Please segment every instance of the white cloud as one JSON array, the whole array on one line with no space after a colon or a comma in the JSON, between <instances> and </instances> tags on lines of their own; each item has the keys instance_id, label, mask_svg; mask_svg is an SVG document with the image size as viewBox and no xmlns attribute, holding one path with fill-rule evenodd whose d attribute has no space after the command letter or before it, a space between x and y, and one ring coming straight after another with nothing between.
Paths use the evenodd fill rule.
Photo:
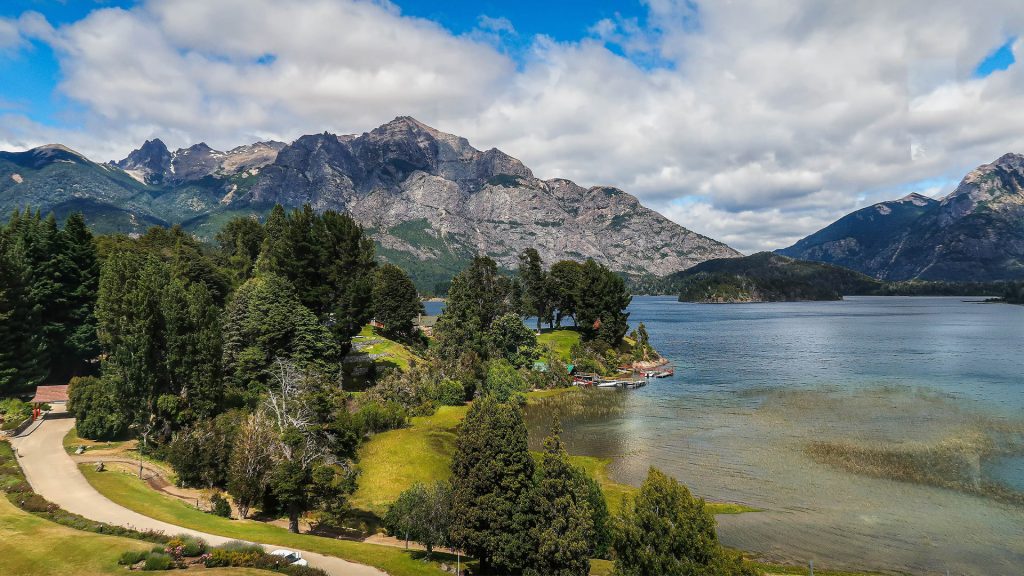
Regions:
<instances>
[{"instance_id":1,"label":"white cloud","mask_svg":"<svg viewBox=\"0 0 1024 576\"><path fill-rule=\"evenodd\" d=\"M268 136L285 140L318 131L359 132L405 113L468 138L480 148L496 146L525 161L538 175L620 186L685 225L747 251L783 246L865 203L901 196L911 182L953 178L1008 151L1024 152L1024 64L979 79L972 76L977 63L1009 37L1024 36L1024 14L1013 0L992 0L982 9L967 1L931 1L822 3L816 0L732 2L649 0L647 19L612 18L593 23L588 38L562 43L543 36L533 38L519 63L505 54L498 38L515 30L497 13L481 17L478 31L458 37L431 22L402 16L391 4L359 1L167 0L124 10L98 10L82 21L53 29L37 18L21 18L18 33L52 43L64 70L60 92L83 106L82 130L60 132L22 122L3 122L0 138L13 143L52 135L93 155L120 156L147 137L160 136L174 146L204 140L221 148ZM1020 59L1022 40L1013 47Z\"/></svg>"}]
</instances>

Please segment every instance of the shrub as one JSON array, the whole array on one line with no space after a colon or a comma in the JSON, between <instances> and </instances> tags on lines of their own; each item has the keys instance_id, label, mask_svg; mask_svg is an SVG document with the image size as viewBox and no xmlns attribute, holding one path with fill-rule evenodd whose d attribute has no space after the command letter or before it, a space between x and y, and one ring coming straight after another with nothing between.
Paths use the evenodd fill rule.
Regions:
<instances>
[{"instance_id":1,"label":"shrub","mask_svg":"<svg viewBox=\"0 0 1024 576\"><path fill-rule=\"evenodd\" d=\"M15 425L20 424L26 418L32 414L32 405L15 398L0 399L0 415L7 421L15 422Z\"/></svg>"},{"instance_id":2,"label":"shrub","mask_svg":"<svg viewBox=\"0 0 1024 576\"><path fill-rule=\"evenodd\" d=\"M465 403L465 391L462 384L455 380L445 378L436 384L431 391L431 395L434 401L441 405L448 406L459 406Z\"/></svg>"},{"instance_id":3,"label":"shrub","mask_svg":"<svg viewBox=\"0 0 1024 576\"><path fill-rule=\"evenodd\" d=\"M321 569L307 566L288 565L281 569L281 572L290 576L327 576L327 572Z\"/></svg>"},{"instance_id":4,"label":"shrub","mask_svg":"<svg viewBox=\"0 0 1024 576\"><path fill-rule=\"evenodd\" d=\"M197 557L203 554L207 549L206 541L187 534L181 534L173 538L166 544L165 551L175 557Z\"/></svg>"},{"instance_id":5,"label":"shrub","mask_svg":"<svg viewBox=\"0 0 1024 576\"><path fill-rule=\"evenodd\" d=\"M259 552L264 551L262 547L256 544L236 540L225 543L217 547L217 550L239 552Z\"/></svg>"},{"instance_id":6,"label":"shrub","mask_svg":"<svg viewBox=\"0 0 1024 576\"><path fill-rule=\"evenodd\" d=\"M19 478L13 477L6 481L3 490L10 494L28 493L32 491L31 486L26 482Z\"/></svg>"},{"instance_id":7,"label":"shrub","mask_svg":"<svg viewBox=\"0 0 1024 576\"><path fill-rule=\"evenodd\" d=\"M72 378L69 387L69 409L76 417L76 427L80 437L98 440L111 440L126 433L129 421L117 396L117 383L113 376L102 379L91 377Z\"/></svg>"},{"instance_id":8,"label":"shrub","mask_svg":"<svg viewBox=\"0 0 1024 576\"><path fill-rule=\"evenodd\" d=\"M130 566L139 563L146 559L149 553L144 551L127 551L122 553L118 560L118 564L121 565Z\"/></svg>"},{"instance_id":9,"label":"shrub","mask_svg":"<svg viewBox=\"0 0 1024 576\"><path fill-rule=\"evenodd\" d=\"M405 427L408 421L408 416L406 411L399 403L390 401L383 404L376 402L369 402L361 406L357 415L360 421L362 430L367 433L375 433Z\"/></svg>"},{"instance_id":10,"label":"shrub","mask_svg":"<svg viewBox=\"0 0 1024 576\"><path fill-rule=\"evenodd\" d=\"M172 559L169 555L161 553L150 553L145 559L143 569L149 571L167 570L171 568L173 563Z\"/></svg>"},{"instance_id":11,"label":"shrub","mask_svg":"<svg viewBox=\"0 0 1024 576\"><path fill-rule=\"evenodd\" d=\"M231 518L231 507L227 499L225 498L218 492L213 495L211 499L211 504L212 506L211 513L217 516L225 518Z\"/></svg>"},{"instance_id":12,"label":"shrub","mask_svg":"<svg viewBox=\"0 0 1024 576\"><path fill-rule=\"evenodd\" d=\"M57 505L49 502L39 495L31 492L24 492L20 501L20 506L23 510L34 513L39 512L53 512L58 508Z\"/></svg>"},{"instance_id":13,"label":"shrub","mask_svg":"<svg viewBox=\"0 0 1024 576\"><path fill-rule=\"evenodd\" d=\"M196 557L200 556L205 552L207 547L205 541L198 539L191 539L186 541L183 547L182 555L186 557Z\"/></svg>"}]
</instances>

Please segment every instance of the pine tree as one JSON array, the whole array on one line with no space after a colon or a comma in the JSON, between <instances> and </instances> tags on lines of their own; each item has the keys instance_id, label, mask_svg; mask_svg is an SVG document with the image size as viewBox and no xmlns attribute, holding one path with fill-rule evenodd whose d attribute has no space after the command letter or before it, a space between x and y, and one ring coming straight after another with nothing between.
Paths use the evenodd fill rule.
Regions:
<instances>
[{"instance_id":1,"label":"pine tree","mask_svg":"<svg viewBox=\"0 0 1024 576\"><path fill-rule=\"evenodd\" d=\"M589 500L589 488L585 480L585 472L574 467L570 462L559 437L560 429L556 422L550 436L544 440L542 460L537 475L537 484L534 495L533 527L531 540L536 542L537 548L531 560L527 574L539 576L586 576L590 570L590 556L595 533L593 514Z\"/></svg>"},{"instance_id":2,"label":"pine tree","mask_svg":"<svg viewBox=\"0 0 1024 576\"><path fill-rule=\"evenodd\" d=\"M372 240L366 237L364 231L350 216L330 211L318 216L308 204L300 210L296 209L287 215L281 206L275 206L268 218L259 259L260 271L277 274L291 283L301 303L314 313L331 331L340 347L346 349L352 336L358 333L372 315L373 272L376 266Z\"/></svg>"},{"instance_id":3,"label":"pine tree","mask_svg":"<svg viewBox=\"0 0 1024 576\"><path fill-rule=\"evenodd\" d=\"M385 264L376 270L374 286L372 295L374 316L376 320L384 325L386 333L402 337L408 337L412 335L413 321L418 315L423 313L423 307L414 284L403 270L391 264Z\"/></svg>"},{"instance_id":4,"label":"pine tree","mask_svg":"<svg viewBox=\"0 0 1024 576\"><path fill-rule=\"evenodd\" d=\"M41 333L36 309L30 302L28 284L29 273L19 246L6 234L0 234L0 395L24 391L42 382L46 372L44 363L45 345Z\"/></svg>"},{"instance_id":5,"label":"pine tree","mask_svg":"<svg viewBox=\"0 0 1024 576\"><path fill-rule=\"evenodd\" d=\"M314 366L325 369L337 359L338 351L330 333L299 300L290 284L282 278L270 273L258 273L235 292L224 313L223 336L223 365L226 378L234 393L252 402L266 387L274 359L288 359L305 366Z\"/></svg>"},{"instance_id":6,"label":"pine tree","mask_svg":"<svg viewBox=\"0 0 1024 576\"><path fill-rule=\"evenodd\" d=\"M222 393L221 372L222 353L221 348L220 314L205 284L200 283L187 284L179 278L171 281L164 291L161 305L165 326L166 351L164 358L168 383L168 393L179 397L180 413L176 415L179 422L184 423L209 418L216 414L220 405Z\"/></svg>"},{"instance_id":7,"label":"pine tree","mask_svg":"<svg viewBox=\"0 0 1024 576\"><path fill-rule=\"evenodd\" d=\"M486 396L474 402L460 428L452 464L453 491L452 512L452 536L454 545L480 560L482 571L516 572L522 570L535 546L530 539L530 502L533 484L534 462L527 447L527 432L521 409Z\"/></svg>"},{"instance_id":8,"label":"pine tree","mask_svg":"<svg viewBox=\"0 0 1024 576\"><path fill-rule=\"evenodd\" d=\"M137 429L146 443L159 426L157 400L166 390L166 373L163 362L164 344L164 325L161 304L161 294L168 281L169 275L165 265L151 255L135 251L120 251L108 256L102 267L96 311L99 341L107 357L103 366L104 378L117 383L118 397L129 420Z\"/></svg>"},{"instance_id":9,"label":"pine tree","mask_svg":"<svg viewBox=\"0 0 1024 576\"><path fill-rule=\"evenodd\" d=\"M321 305L338 343L346 348L351 337L358 333L373 316L373 302L372 297L376 267L373 241L364 232L362 228L347 214L327 211L322 214L316 242L323 248L318 266L319 280L325 291L322 297Z\"/></svg>"},{"instance_id":10,"label":"pine tree","mask_svg":"<svg viewBox=\"0 0 1024 576\"><path fill-rule=\"evenodd\" d=\"M259 255L264 238L264 229L256 218L248 217L238 217L229 221L217 234L215 238L219 246L220 254L223 259L224 265L229 274L232 286L236 288L252 276L255 263Z\"/></svg>"},{"instance_id":11,"label":"pine tree","mask_svg":"<svg viewBox=\"0 0 1024 576\"><path fill-rule=\"evenodd\" d=\"M60 282L67 304L62 320L65 324L65 340L63 349L70 367L70 375L78 375L91 371L90 363L96 359L99 353L99 343L97 339L95 309L97 299L100 270L95 242L80 212L68 217L60 237Z\"/></svg>"},{"instance_id":12,"label":"pine tree","mask_svg":"<svg viewBox=\"0 0 1024 576\"><path fill-rule=\"evenodd\" d=\"M563 319L570 318L576 323L578 293L582 286L582 272L580 263L570 260L562 260L552 265L548 275L549 286L554 310L554 320L555 326L560 327Z\"/></svg>"},{"instance_id":13,"label":"pine tree","mask_svg":"<svg viewBox=\"0 0 1024 576\"><path fill-rule=\"evenodd\" d=\"M631 301L631 297L622 278L603 265L589 259L580 268L579 286L576 291L576 307L578 322L584 338L588 340L599 340L613 347L618 345L628 330L628 320L629 314L625 311Z\"/></svg>"},{"instance_id":14,"label":"pine tree","mask_svg":"<svg viewBox=\"0 0 1024 576\"><path fill-rule=\"evenodd\" d=\"M519 256L519 262L518 277L523 289L523 307L525 313L536 317L537 321L537 331L541 329L542 322L550 323L553 315L550 291L550 284L547 273L543 270L543 263L536 249L530 248L523 251Z\"/></svg>"},{"instance_id":15,"label":"pine tree","mask_svg":"<svg viewBox=\"0 0 1024 576\"><path fill-rule=\"evenodd\" d=\"M434 330L438 354L445 359L457 359L465 350L471 350L485 359L490 354L487 332L498 317L514 311L511 299L511 281L499 275L496 263L488 257L476 257L468 268L455 276L448 292L448 300L444 311L439 318Z\"/></svg>"}]
</instances>

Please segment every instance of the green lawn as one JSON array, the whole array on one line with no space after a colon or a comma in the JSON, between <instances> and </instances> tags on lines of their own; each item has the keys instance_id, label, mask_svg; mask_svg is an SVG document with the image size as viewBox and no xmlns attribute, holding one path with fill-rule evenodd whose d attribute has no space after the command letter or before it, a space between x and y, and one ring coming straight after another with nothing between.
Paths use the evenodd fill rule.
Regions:
<instances>
[{"instance_id":1,"label":"green lawn","mask_svg":"<svg viewBox=\"0 0 1024 576\"><path fill-rule=\"evenodd\" d=\"M359 352L372 355L383 354L384 356L374 360L378 363L393 364L403 370L408 370L412 361L421 361L420 357L404 345L379 334L377 330L369 325L365 325L358 335L368 339L381 340L362 350Z\"/></svg>"},{"instance_id":2,"label":"green lawn","mask_svg":"<svg viewBox=\"0 0 1024 576\"><path fill-rule=\"evenodd\" d=\"M538 344L552 348L557 355L565 362L570 362L570 351L573 345L580 342L581 337L578 331L571 329L556 329L554 330L545 330L537 338Z\"/></svg>"},{"instance_id":3,"label":"green lawn","mask_svg":"<svg viewBox=\"0 0 1024 576\"><path fill-rule=\"evenodd\" d=\"M149 550L154 544L131 539L88 533L61 526L17 509L5 498L0 497L0 571L6 576L93 576L124 575L127 569L116 564L121 553L128 550ZM202 572L211 576L266 576L269 572L261 569L211 569Z\"/></svg>"},{"instance_id":4,"label":"green lawn","mask_svg":"<svg viewBox=\"0 0 1024 576\"><path fill-rule=\"evenodd\" d=\"M88 450L100 450L115 449L123 447L130 442L122 441L115 441L111 442L95 441L78 437L77 428L73 427L63 440L63 444L65 451L71 454L81 445L86 446Z\"/></svg>"},{"instance_id":5,"label":"green lawn","mask_svg":"<svg viewBox=\"0 0 1024 576\"><path fill-rule=\"evenodd\" d=\"M97 473L92 466L83 465L79 468L92 486L112 501L152 518L187 528L227 537L288 547L330 555L379 568L392 576L421 576L446 574L434 563L421 560L423 553L406 551L399 548L292 533L283 528L252 520L231 520L214 516L154 491L133 475L110 471ZM449 560L443 555L434 554L435 559Z\"/></svg>"},{"instance_id":6,"label":"green lawn","mask_svg":"<svg viewBox=\"0 0 1024 576\"><path fill-rule=\"evenodd\" d=\"M360 475L357 490L350 501L354 507L371 512L381 517L385 514L388 505L396 500L401 493L417 481L428 482L447 478L455 442L455 429L468 411L468 406L455 407L443 406L432 416L412 418L410 427L386 432L374 435L360 447Z\"/></svg>"},{"instance_id":7,"label":"green lawn","mask_svg":"<svg viewBox=\"0 0 1024 576\"><path fill-rule=\"evenodd\" d=\"M410 427L374 435L360 449L360 474L358 488L351 500L353 506L382 517L386 512L388 505L395 501L401 493L417 481L426 483L447 478L454 449L456 428L468 410L468 406L458 407L441 407L433 416L412 418ZM611 460L582 456L571 456L573 463L583 468L600 483L612 514L619 510L624 496L632 495L636 488L615 482L608 477L606 469ZM756 511L756 509L737 504L708 502L707 507L714 514L731 514ZM540 398L571 392L573 388L530 392L527 396L528 404Z\"/></svg>"}]
</instances>

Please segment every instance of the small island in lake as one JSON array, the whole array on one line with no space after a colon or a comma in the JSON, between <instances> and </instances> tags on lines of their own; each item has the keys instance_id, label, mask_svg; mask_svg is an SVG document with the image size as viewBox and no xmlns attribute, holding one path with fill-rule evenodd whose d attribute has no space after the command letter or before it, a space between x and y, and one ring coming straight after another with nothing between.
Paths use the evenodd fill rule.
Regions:
<instances>
[{"instance_id":1,"label":"small island in lake","mask_svg":"<svg viewBox=\"0 0 1024 576\"><path fill-rule=\"evenodd\" d=\"M868 294L882 286L879 281L860 273L834 265L795 259L763 251L748 257L710 260L671 276L666 280L680 293L679 300L683 302L714 303L780 302L841 300L844 294Z\"/></svg>"}]
</instances>

